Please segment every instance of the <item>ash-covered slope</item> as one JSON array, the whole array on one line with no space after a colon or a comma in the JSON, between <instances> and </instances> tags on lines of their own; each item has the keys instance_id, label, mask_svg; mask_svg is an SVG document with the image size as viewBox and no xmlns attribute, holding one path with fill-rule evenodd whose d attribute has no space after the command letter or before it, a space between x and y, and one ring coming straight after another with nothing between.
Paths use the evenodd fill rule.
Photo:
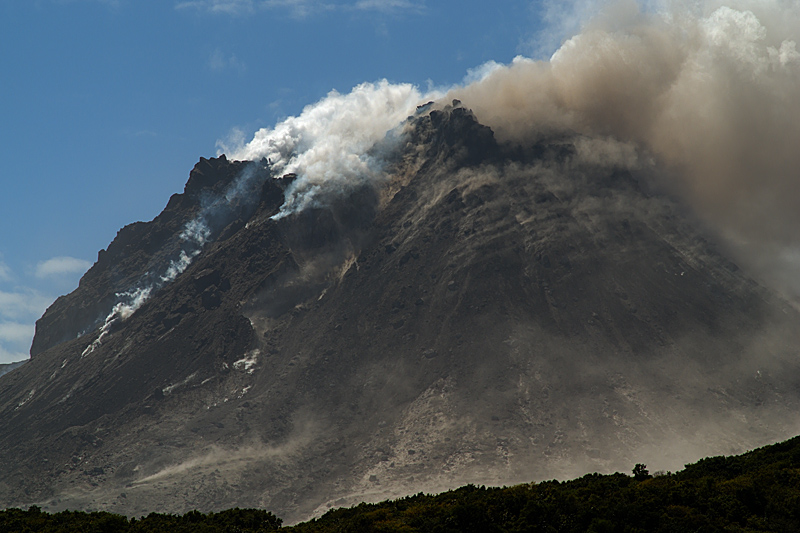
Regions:
<instances>
[{"instance_id":1,"label":"ash-covered slope","mask_svg":"<svg viewBox=\"0 0 800 533\"><path fill-rule=\"evenodd\" d=\"M72 294L59 300L39 322L33 360L0 381L0 501L5 507L35 502L47 508L107 509L130 514L250 506L266 507L290 522L339 504L455 486L466 482L503 483L630 468L636 461L671 470L703 455L735 452L796 434L798 409L797 312L726 261L675 201L654 192L614 158L597 156L614 151L601 140L566 134L514 149L496 144L491 130L457 104L439 109L426 108L408 122L400 145L387 161L387 178L378 185L366 182L287 216L278 216L286 181L270 176L269 162L243 163L214 159L198 163L183 195L175 196L156 221L124 229ZM106 321L116 294L162 271L182 249L182 229L225 192L246 169L255 175L245 201L227 205L223 222L210 225L209 241L171 282L164 282L125 320Z\"/></svg>"}]
</instances>

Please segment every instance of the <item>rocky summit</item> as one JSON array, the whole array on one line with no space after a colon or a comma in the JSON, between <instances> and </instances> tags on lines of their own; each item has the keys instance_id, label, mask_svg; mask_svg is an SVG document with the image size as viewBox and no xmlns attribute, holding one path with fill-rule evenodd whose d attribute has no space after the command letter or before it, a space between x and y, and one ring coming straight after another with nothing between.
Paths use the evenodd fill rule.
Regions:
<instances>
[{"instance_id":1,"label":"rocky summit","mask_svg":"<svg viewBox=\"0 0 800 533\"><path fill-rule=\"evenodd\" d=\"M280 210L297 176L274 176L270 161L199 160L182 193L174 195L158 218L123 228L72 293L57 300L38 322L30 362L0 378L0 505L110 511L131 515L240 507L264 507L291 523L320 513L331 507L474 483L503 484L629 469L636 463L671 471L705 455L734 453L794 435L798 430L800 362L796 356L800 316L787 302L749 277L714 244L713 235L652 177L623 168L607 158L584 156L589 139L576 134L544 135L524 146L500 144L469 110L457 103L422 107L383 155L382 180L361 181L288 214Z\"/></svg>"}]
</instances>

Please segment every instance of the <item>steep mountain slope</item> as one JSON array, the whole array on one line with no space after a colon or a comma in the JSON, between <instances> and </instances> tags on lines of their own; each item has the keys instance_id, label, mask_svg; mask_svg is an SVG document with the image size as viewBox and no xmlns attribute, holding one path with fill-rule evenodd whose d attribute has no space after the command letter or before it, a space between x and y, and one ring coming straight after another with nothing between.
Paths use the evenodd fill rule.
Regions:
<instances>
[{"instance_id":1,"label":"steep mountain slope","mask_svg":"<svg viewBox=\"0 0 800 533\"><path fill-rule=\"evenodd\" d=\"M6 506L38 502L46 508L106 509L130 514L250 506L265 507L290 522L335 505L472 483L505 483L630 468L635 461L670 470L703 455L734 452L792 435L798 430L797 312L746 276L707 241L702 229L678 204L613 158L596 156L613 150L606 140L560 134L523 147L500 146L472 113L455 102L453 106L424 108L407 122L400 147L390 153L383 183L363 183L329 196L298 213L277 217L291 176L273 180L269 161L249 163L201 159L183 192L153 222L125 227L72 294L57 301L38 323L32 361L0 381L0 502ZM146 285L154 292L128 315L112 315L120 295ZM200 213L208 224L207 243L181 236ZM247 193L221 205L218 201L247 172Z\"/></svg>"}]
</instances>

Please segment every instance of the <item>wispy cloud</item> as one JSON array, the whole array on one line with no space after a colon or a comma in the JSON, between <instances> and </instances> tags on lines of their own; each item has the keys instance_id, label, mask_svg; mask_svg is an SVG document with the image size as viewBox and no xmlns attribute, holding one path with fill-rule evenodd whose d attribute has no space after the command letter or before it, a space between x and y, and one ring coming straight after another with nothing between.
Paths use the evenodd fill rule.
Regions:
<instances>
[{"instance_id":1,"label":"wispy cloud","mask_svg":"<svg viewBox=\"0 0 800 533\"><path fill-rule=\"evenodd\" d=\"M44 261L37 264L35 274L37 278L57 277L67 274L74 274L83 273L91 267L91 263L87 261L67 256L59 256Z\"/></svg>"},{"instance_id":2,"label":"wispy cloud","mask_svg":"<svg viewBox=\"0 0 800 533\"><path fill-rule=\"evenodd\" d=\"M52 300L31 289L23 289L16 291L8 292L4 291L0 291L0 318L9 319L13 321L25 320L32 317L37 318L44 312Z\"/></svg>"},{"instance_id":3,"label":"wispy cloud","mask_svg":"<svg viewBox=\"0 0 800 533\"><path fill-rule=\"evenodd\" d=\"M359 0L346 2L338 1L323 2L310 0L187 0L176 4L176 9L195 9L212 13L220 13L232 15L250 14L260 10L285 10L292 16L298 18L304 18L332 11L371 11L395 13L399 12L420 13L425 10L425 1L399 0Z\"/></svg>"},{"instance_id":4,"label":"wispy cloud","mask_svg":"<svg viewBox=\"0 0 800 533\"><path fill-rule=\"evenodd\" d=\"M28 352L35 330L35 322L45 311L55 298L52 294L47 294L52 287L74 282L76 275L84 272L91 266L90 262L67 256L59 256L38 263L35 268L21 276L16 276L0 257L0 280L6 290L0 290L0 364L28 359ZM39 290L43 287L50 287L45 291ZM34 282L33 278L40 280Z\"/></svg>"},{"instance_id":5,"label":"wispy cloud","mask_svg":"<svg viewBox=\"0 0 800 533\"><path fill-rule=\"evenodd\" d=\"M259 8L264 9L280 9L287 10L294 18L304 18L332 11L341 6L331 2L324 2L309 0L264 0L256 3Z\"/></svg>"},{"instance_id":6,"label":"wispy cloud","mask_svg":"<svg viewBox=\"0 0 800 533\"><path fill-rule=\"evenodd\" d=\"M219 72L227 70L233 70L240 73L244 72L246 69L246 64L233 54L227 55L217 48L209 57L208 66L212 71Z\"/></svg>"},{"instance_id":7,"label":"wispy cloud","mask_svg":"<svg viewBox=\"0 0 800 533\"><path fill-rule=\"evenodd\" d=\"M425 9L425 2L414 2L407 0L358 0L353 7L358 10L371 11L396 12L400 11L416 13L422 13Z\"/></svg>"},{"instance_id":8,"label":"wispy cloud","mask_svg":"<svg viewBox=\"0 0 800 533\"><path fill-rule=\"evenodd\" d=\"M11 269L0 259L0 282L10 281L12 277Z\"/></svg>"},{"instance_id":9,"label":"wispy cloud","mask_svg":"<svg viewBox=\"0 0 800 533\"><path fill-rule=\"evenodd\" d=\"M25 360L29 358L29 354L23 351L10 350L0 345L0 364L16 362Z\"/></svg>"},{"instance_id":10,"label":"wispy cloud","mask_svg":"<svg viewBox=\"0 0 800 533\"><path fill-rule=\"evenodd\" d=\"M181 2L176 5L176 9L195 9L208 11L214 13L240 14L249 13L254 11L255 3L251 0L193 0Z\"/></svg>"},{"instance_id":11,"label":"wispy cloud","mask_svg":"<svg viewBox=\"0 0 800 533\"><path fill-rule=\"evenodd\" d=\"M92 3L110 6L110 7L117 8L122 5L124 0L55 0L55 3L63 4L78 3Z\"/></svg>"},{"instance_id":12,"label":"wispy cloud","mask_svg":"<svg viewBox=\"0 0 800 533\"><path fill-rule=\"evenodd\" d=\"M31 339L34 333L35 328L33 324L25 324L13 322L8 322L4 323L0 323L0 343L11 343L20 344L30 342Z\"/></svg>"},{"instance_id":13,"label":"wispy cloud","mask_svg":"<svg viewBox=\"0 0 800 533\"><path fill-rule=\"evenodd\" d=\"M14 291L0 291L0 363L7 363L28 359L28 350L35 331L35 320L40 317L52 302L52 298L48 298L34 289L19 288Z\"/></svg>"}]
</instances>

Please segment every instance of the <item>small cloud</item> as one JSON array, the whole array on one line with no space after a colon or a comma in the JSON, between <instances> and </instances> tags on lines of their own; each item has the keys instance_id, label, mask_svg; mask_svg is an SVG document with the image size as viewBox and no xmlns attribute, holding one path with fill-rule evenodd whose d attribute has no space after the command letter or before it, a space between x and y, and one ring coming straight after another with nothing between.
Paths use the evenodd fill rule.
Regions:
<instances>
[{"instance_id":1,"label":"small cloud","mask_svg":"<svg viewBox=\"0 0 800 533\"><path fill-rule=\"evenodd\" d=\"M16 344L29 343L34 335L35 327L33 324L25 324L13 322L6 322L4 323L0 323L0 343L14 343Z\"/></svg>"},{"instance_id":2,"label":"small cloud","mask_svg":"<svg viewBox=\"0 0 800 533\"><path fill-rule=\"evenodd\" d=\"M0 291L0 363L8 363L28 359L28 350L35 332L35 322L44 312L53 300L32 289L21 288L14 292Z\"/></svg>"},{"instance_id":3,"label":"small cloud","mask_svg":"<svg viewBox=\"0 0 800 533\"><path fill-rule=\"evenodd\" d=\"M231 130L225 139L218 139L216 142L217 156L224 154L228 155L239 152L245 145L247 140L244 131L239 128L232 128Z\"/></svg>"},{"instance_id":4,"label":"small cloud","mask_svg":"<svg viewBox=\"0 0 800 533\"><path fill-rule=\"evenodd\" d=\"M208 67L213 71L221 71L231 69L243 73L246 69L246 65L234 55L226 56L220 49L216 49L209 58Z\"/></svg>"},{"instance_id":5,"label":"small cloud","mask_svg":"<svg viewBox=\"0 0 800 533\"><path fill-rule=\"evenodd\" d=\"M11 269L0 259L0 282L4 282L11 281L12 277Z\"/></svg>"},{"instance_id":6,"label":"small cloud","mask_svg":"<svg viewBox=\"0 0 800 533\"><path fill-rule=\"evenodd\" d=\"M16 350L10 350L0 345L0 364L5 364L22 361L29 359L29 354L22 351Z\"/></svg>"},{"instance_id":7,"label":"small cloud","mask_svg":"<svg viewBox=\"0 0 800 533\"><path fill-rule=\"evenodd\" d=\"M354 2L323 2L312 0L263 0L259 1L249 0L188 0L176 4L176 9L195 9L209 12L236 15L250 14L258 10L287 10L294 18L305 18L326 12L335 11L379 11L389 13L395 13L401 11L421 13L425 10L424 2L416 2L409 0L358 0Z\"/></svg>"},{"instance_id":8,"label":"small cloud","mask_svg":"<svg viewBox=\"0 0 800 533\"><path fill-rule=\"evenodd\" d=\"M93 3L107 6L111 8L120 8L124 2L124 0L52 0L58 4L65 4L88 3Z\"/></svg>"},{"instance_id":9,"label":"small cloud","mask_svg":"<svg viewBox=\"0 0 800 533\"><path fill-rule=\"evenodd\" d=\"M33 290L29 289L13 292L0 291L0 318L15 320L25 320L29 318L37 318L42 315L48 306L52 303L52 299L48 298Z\"/></svg>"},{"instance_id":10,"label":"small cloud","mask_svg":"<svg viewBox=\"0 0 800 533\"><path fill-rule=\"evenodd\" d=\"M194 0L190 1L181 2L176 5L176 9L191 9L206 10L213 13L225 13L235 15L254 12L254 2L251 0Z\"/></svg>"},{"instance_id":11,"label":"small cloud","mask_svg":"<svg viewBox=\"0 0 800 533\"><path fill-rule=\"evenodd\" d=\"M358 10L371 11L394 12L402 11L409 12L421 13L426 10L423 2L414 2L407 0L359 0L353 7Z\"/></svg>"},{"instance_id":12,"label":"small cloud","mask_svg":"<svg viewBox=\"0 0 800 533\"><path fill-rule=\"evenodd\" d=\"M305 18L317 13L332 10L335 6L318 2L317 3L306 0L266 0L258 4L263 9L284 9L289 10L292 16L296 18Z\"/></svg>"},{"instance_id":13,"label":"small cloud","mask_svg":"<svg viewBox=\"0 0 800 533\"><path fill-rule=\"evenodd\" d=\"M160 137L161 135L156 131L144 129L138 130L124 129L120 131L121 135L134 139L155 139Z\"/></svg>"},{"instance_id":14,"label":"small cloud","mask_svg":"<svg viewBox=\"0 0 800 533\"><path fill-rule=\"evenodd\" d=\"M71 257L62 256L52 258L37 264L35 272L35 276L38 278L55 277L67 274L79 274L84 272L92 266L91 262Z\"/></svg>"}]
</instances>

